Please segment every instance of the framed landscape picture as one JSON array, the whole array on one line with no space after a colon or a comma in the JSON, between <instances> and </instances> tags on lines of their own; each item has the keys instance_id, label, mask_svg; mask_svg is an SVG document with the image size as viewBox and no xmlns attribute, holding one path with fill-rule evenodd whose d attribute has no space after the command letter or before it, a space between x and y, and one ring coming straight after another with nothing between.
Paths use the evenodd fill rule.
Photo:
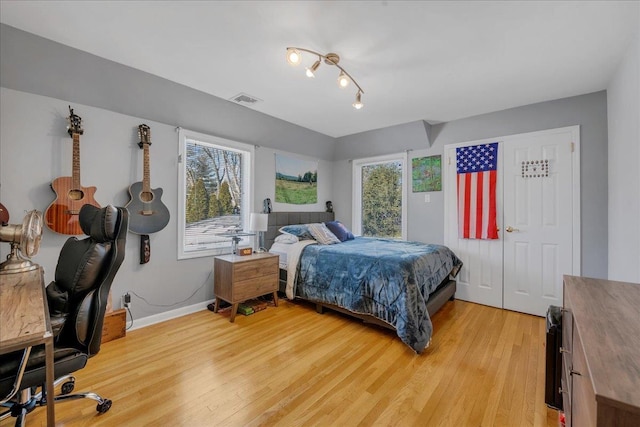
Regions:
<instances>
[{"instance_id":1,"label":"framed landscape picture","mask_svg":"<svg viewBox=\"0 0 640 427\"><path fill-rule=\"evenodd\" d=\"M275 201L280 203L297 204L313 204L317 203L317 174L318 162L298 159L275 154L276 170Z\"/></svg>"},{"instance_id":2,"label":"framed landscape picture","mask_svg":"<svg viewBox=\"0 0 640 427\"><path fill-rule=\"evenodd\" d=\"M419 192L442 191L441 155L435 155L433 156L414 158L412 160L412 192Z\"/></svg>"}]
</instances>

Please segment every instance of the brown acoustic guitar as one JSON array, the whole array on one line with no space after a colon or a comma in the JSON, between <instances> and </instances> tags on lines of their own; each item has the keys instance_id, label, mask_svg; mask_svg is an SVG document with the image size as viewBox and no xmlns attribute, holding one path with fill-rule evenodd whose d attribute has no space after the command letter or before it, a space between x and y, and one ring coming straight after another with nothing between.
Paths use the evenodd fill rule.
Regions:
<instances>
[{"instance_id":1,"label":"brown acoustic guitar","mask_svg":"<svg viewBox=\"0 0 640 427\"><path fill-rule=\"evenodd\" d=\"M9 213L7 209L0 203L0 225L2 225L3 226L8 224L9 220Z\"/></svg>"},{"instance_id":2,"label":"brown acoustic guitar","mask_svg":"<svg viewBox=\"0 0 640 427\"><path fill-rule=\"evenodd\" d=\"M78 218L80 209L83 205L88 204L98 207L101 207L94 198L96 187L85 187L81 186L80 177L80 135L84 134L81 125L81 118L74 113L72 108L69 106L70 115L68 119L69 123L68 128L68 132L73 140L72 167L72 177L58 177L51 184L52 189L56 194L56 198L53 202L47 209L45 213L45 221L48 227L55 232L70 235L79 235L84 234L80 226Z\"/></svg>"}]
</instances>

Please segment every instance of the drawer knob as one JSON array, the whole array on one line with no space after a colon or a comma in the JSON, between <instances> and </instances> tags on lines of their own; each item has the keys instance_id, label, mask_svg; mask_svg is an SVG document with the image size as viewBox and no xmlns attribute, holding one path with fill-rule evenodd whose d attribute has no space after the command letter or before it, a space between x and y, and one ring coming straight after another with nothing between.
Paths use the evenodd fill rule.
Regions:
<instances>
[{"instance_id":1,"label":"drawer knob","mask_svg":"<svg viewBox=\"0 0 640 427\"><path fill-rule=\"evenodd\" d=\"M581 376L583 375L579 372L574 370L571 370L570 373L570 375L576 375Z\"/></svg>"},{"instance_id":2,"label":"drawer knob","mask_svg":"<svg viewBox=\"0 0 640 427\"><path fill-rule=\"evenodd\" d=\"M562 353L570 354L571 352L565 348L564 347L560 347L559 352Z\"/></svg>"}]
</instances>

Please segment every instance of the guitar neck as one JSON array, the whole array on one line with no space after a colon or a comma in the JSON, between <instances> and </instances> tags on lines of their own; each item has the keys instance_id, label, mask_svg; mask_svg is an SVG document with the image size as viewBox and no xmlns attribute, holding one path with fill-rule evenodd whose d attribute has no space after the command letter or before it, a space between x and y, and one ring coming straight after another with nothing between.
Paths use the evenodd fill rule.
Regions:
<instances>
[{"instance_id":1,"label":"guitar neck","mask_svg":"<svg viewBox=\"0 0 640 427\"><path fill-rule=\"evenodd\" d=\"M143 146L143 192L151 192L150 179L150 163L149 148L149 144L145 143Z\"/></svg>"},{"instance_id":2,"label":"guitar neck","mask_svg":"<svg viewBox=\"0 0 640 427\"><path fill-rule=\"evenodd\" d=\"M72 184L75 189L81 189L80 176L80 153L79 134L74 132L72 135L73 142L72 165Z\"/></svg>"}]
</instances>

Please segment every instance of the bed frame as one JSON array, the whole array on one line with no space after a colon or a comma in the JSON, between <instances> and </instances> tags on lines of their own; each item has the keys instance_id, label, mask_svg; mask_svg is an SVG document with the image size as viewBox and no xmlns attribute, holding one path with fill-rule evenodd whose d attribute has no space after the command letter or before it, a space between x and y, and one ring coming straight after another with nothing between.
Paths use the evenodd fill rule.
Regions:
<instances>
[{"instance_id":1,"label":"bed frame","mask_svg":"<svg viewBox=\"0 0 640 427\"><path fill-rule=\"evenodd\" d=\"M281 226L332 221L335 219L333 212L273 212L268 214L268 229L265 236L265 247L270 248L278 234L281 234L278 230ZM456 281L448 277L439 285L435 292L431 294L427 303L427 309L429 316L433 316L447 301L455 299L456 285ZM366 323L373 324L390 329L395 330L393 326L371 315L352 312L344 308L331 304L309 301L316 305L316 312L323 313L325 308L348 315L361 320ZM287 276L286 270L280 269L280 291L283 292L286 286Z\"/></svg>"}]
</instances>

